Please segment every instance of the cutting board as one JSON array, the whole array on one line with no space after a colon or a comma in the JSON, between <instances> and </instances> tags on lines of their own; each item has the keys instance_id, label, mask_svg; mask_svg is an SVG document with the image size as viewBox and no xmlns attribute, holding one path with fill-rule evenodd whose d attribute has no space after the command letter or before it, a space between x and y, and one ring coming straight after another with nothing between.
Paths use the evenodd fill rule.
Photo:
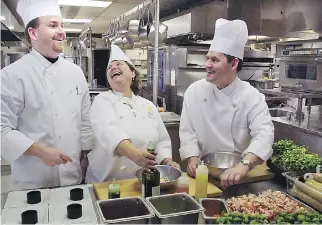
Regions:
<instances>
[{"instance_id":1,"label":"cutting board","mask_svg":"<svg viewBox=\"0 0 322 225\"><path fill-rule=\"evenodd\" d=\"M262 165L257 166L248 173L247 177L240 181L242 182L239 183L248 183L261 181L268 180L274 178L274 173L268 168L266 164L262 164ZM212 183L218 187L221 187L220 182L220 181L214 178L212 178L210 179L211 183Z\"/></svg>"},{"instance_id":2,"label":"cutting board","mask_svg":"<svg viewBox=\"0 0 322 225\"><path fill-rule=\"evenodd\" d=\"M136 178L133 179L123 180L116 181L116 183L120 184L121 190L121 196L119 197L127 197L142 196L141 188L141 184L139 180ZM113 182L103 182L101 183L94 183L94 190L98 199L100 200L104 200L108 199L108 185ZM214 197L218 196L222 194L222 191L211 183L208 183L207 192L208 190L208 197ZM184 174L185 176L189 178L189 195L194 196L195 192L195 179L190 177L186 174ZM176 188L171 188L173 189L165 190L166 191L161 190L161 194L171 194L176 192Z\"/></svg>"}]
</instances>

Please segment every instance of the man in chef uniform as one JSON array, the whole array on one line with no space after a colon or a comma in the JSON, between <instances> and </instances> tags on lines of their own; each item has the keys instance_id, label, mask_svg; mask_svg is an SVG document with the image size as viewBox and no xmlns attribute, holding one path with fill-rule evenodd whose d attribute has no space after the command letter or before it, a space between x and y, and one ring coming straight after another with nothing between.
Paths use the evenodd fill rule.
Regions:
<instances>
[{"instance_id":1,"label":"man in chef uniform","mask_svg":"<svg viewBox=\"0 0 322 225\"><path fill-rule=\"evenodd\" d=\"M30 189L78 184L82 181L82 173L80 163L81 150L92 150L92 132L90 124L90 100L88 86L81 68L59 56L63 51L63 42L66 38L66 34L63 29L63 23L59 5L57 0L19 0L17 7L17 11L25 24L27 37L32 46L32 51L17 61L4 68L1 72L1 143L2 157L10 162L12 173L12 190Z\"/></svg>"},{"instance_id":2,"label":"man in chef uniform","mask_svg":"<svg viewBox=\"0 0 322 225\"><path fill-rule=\"evenodd\" d=\"M223 19L217 19L215 29L215 34L207 56L206 66L207 78L198 81L190 85L185 93L180 125L180 137L181 143L180 154L182 160L188 159L188 164L187 171L190 176L195 176L196 168L200 161L201 156L211 152L226 151L236 152L243 155L242 161L236 166L225 171L221 177L221 184L223 188L239 183L242 178L255 166L270 158L272 154L272 146L274 138L274 129L264 95L260 93L248 83L240 80L237 76L237 72L240 70L244 52L244 48L248 38L248 32L246 22L239 20L230 21Z\"/></svg>"}]
</instances>

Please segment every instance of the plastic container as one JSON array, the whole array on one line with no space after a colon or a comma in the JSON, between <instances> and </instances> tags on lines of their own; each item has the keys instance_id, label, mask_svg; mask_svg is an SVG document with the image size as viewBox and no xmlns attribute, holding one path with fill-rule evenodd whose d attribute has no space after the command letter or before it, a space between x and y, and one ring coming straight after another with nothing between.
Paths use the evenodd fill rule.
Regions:
<instances>
[{"instance_id":1,"label":"plastic container","mask_svg":"<svg viewBox=\"0 0 322 225\"><path fill-rule=\"evenodd\" d=\"M189 178L185 176L181 176L181 178L180 176L177 183L177 187L176 191L177 193L181 193L185 192L185 193L189 194Z\"/></svg>"},{"instance_id":2,"label":"plastic container","mask_svg":"<svg viewBox=\"0 0 322 225\"><path fill-rule=\"evenodd\" d=\"M195 199L198 200L200 199L198 198L207 198L207 193L208 179L208 175L209 171L206 165L205 166L202 160L202 164L197 167L196 172L196 180L195 195Z\"/></svg>"},{"instance_id":3,"label":"plastic container","mask_svg":"<svg viewBox=\"0 0 322 225\"><path fill-rule=\"evenodd\" d=\"M322 212L322 193L316 190L304 183L300 181L299 180L300 177L303 177L305 173L301 172L286 172L282 174L285 176L287 180L287 192L292 196L302 201L320 212Z\"/></svg>"}]
</instances>

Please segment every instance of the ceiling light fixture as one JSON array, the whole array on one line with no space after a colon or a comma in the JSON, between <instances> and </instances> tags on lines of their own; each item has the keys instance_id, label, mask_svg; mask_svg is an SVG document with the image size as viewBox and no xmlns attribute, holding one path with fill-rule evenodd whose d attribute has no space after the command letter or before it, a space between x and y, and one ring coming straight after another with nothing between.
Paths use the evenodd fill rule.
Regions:
<instances>
[{"instance_id":1,"label":"ceiling light fixture","mask_svg":"<svg viewBox=\"0 0 322 225\"><path fill-rule=\"evenodd\" d=\"M5 16L0 16L2 22L3 21L6 19Z\"/></svg>"},{"instance_id":2,"label":"ceiling light fixture","mask_svg":"<svg viewBox=\"0 0 322 225\"><path fill-rule=\"evenodd\" d=\"M10 25L8 28L11 30L15 29L14 28L14 26Z\"/></svg>"},{"instance_id":3,"label":"ceiling light fixture","mask_svg":"<svg viewBox=\"0 0 322 225\"><path fill-rule=\"evenodd\" d=\"M98 7L106 8L107 7L111 4L112 4L112 2L104 1L86 0L76 0L78 1L72 0L59 0L59 4L61 5L78 6Z\"/></svg>"},{"instance_id":4,"label":"ceiling light fixture","mask_svg":"<svg viewBox=\"0 0 322 225\"><path fill-rule=\"evenodd\" d=\"M88 23L92 22L92 19L68 19L67 18L63 19L63 22L66 23Z\"/></svg>"},{"instance_id":5,"label":"ceiling light fixture","mask_svg":"<svg viewBox=\"0 0 322 225\"><path fill-rule=\"evenodd\" d=\"M83 29L73 28L64 28L64 31L67 32L81 32L82 30Z\"/></svg>"}]
</instances>

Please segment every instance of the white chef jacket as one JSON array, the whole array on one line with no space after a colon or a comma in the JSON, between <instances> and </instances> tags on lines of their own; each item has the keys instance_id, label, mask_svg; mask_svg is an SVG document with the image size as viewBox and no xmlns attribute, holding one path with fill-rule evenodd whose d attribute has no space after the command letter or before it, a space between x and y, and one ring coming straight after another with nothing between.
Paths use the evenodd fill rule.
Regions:
<instances>
[{"instance_id":1,"label":"white chef jacket","mask_svg":"<svg viewBox=\"0 0 322 225\"><path fill-rule=\"evenodd\" d=\"M99 182L116 179L116 180L127 179L135 177L135 171L140 168L134 162L123 156L119 156L114 152L120 142L127 139L131 141L139 150L147 149L150 140L155 147L155 150L158 154L156 159L159 164L166 158L172 158L171 140L159 113L153 103L148 100L136 95L132 94L132 98L125 98L121 93L115 92L110 90L95 97L91 110L91 120L95 138L95 145L93 150L88 154L89 166L87 171L86 180L87 183Z\"/></svg>"},{"instance_id":2,"label":"white chef jacket","mask_svg":"<svg viewBox=\"0 0 322 225\"><path fill-rule=\"evenodd\" d=\"M11 177L12 183L12 189L30 189L55 186L77 184L81 182L82 178L80 163L80 151L92 149L92 132L90 122L90 100L88 87L82 70L76 65L60 57L55 63L51 63L34 49L30 53L1 70L1 143L2 157L10 162L12 173ZM59 148L72 158L73 162L53 167L47 166L39 157L24 155L24 153L34 142L38 142L42 145Z\"/></svg>"},{"instance_id":3,"label":"white chef jacket","mask_svg":"<svg viewBox=\"0 0 322 225\"><path fill-rule=\"evenodd\" d=\"M230 85L225 88L220 90L214 85L204 79L198 81L189 86L185 93L179 132L181 144L180 153L182 160L194 156L201 156L208 153L219 151L228 151L247 154L249 152L253 153L263 160L267 160L272 154L272 146L274 139L274 128L264 96L260 93L248 83L236 78Z\"/></svg>"}]
</instances>

